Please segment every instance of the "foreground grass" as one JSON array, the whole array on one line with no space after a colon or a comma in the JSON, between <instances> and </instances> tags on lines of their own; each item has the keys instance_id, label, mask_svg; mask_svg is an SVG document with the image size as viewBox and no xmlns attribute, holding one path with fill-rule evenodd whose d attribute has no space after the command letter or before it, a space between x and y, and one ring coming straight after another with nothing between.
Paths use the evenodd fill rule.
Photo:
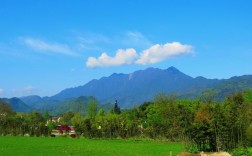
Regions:
<instances>
[{"instance_id":1,"label":"foreground grass","mask_svg":"<svg viewBox=\"0 0 252 156\"><path fill-rule=\"evenodd\" d=\"M139 156L144 155L144 156L149 155L159 155L157 156L165 155L169 155L170 151L172 151L173 155L177 155L182 149L182 143L173 143L154 141L144 141L122 140L104 140L86 139L82 138L78 139L66 138L57 137L59 138L41 137L28 137L0 136L0 152L2 156L9 155L16 155L14 156L21 155L51 155L55 156L60 155L60 156L65 155L94 155L109 156L114 155L118 156L123 155L135 155Z\"/></svg>"}]
</instances>

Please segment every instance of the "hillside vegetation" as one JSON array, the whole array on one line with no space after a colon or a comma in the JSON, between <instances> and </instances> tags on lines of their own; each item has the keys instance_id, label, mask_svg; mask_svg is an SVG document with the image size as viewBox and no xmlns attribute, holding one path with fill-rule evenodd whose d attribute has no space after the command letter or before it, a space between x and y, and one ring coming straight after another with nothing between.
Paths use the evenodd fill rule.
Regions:
<instances>
[{"instance_id":1,"label":"hillside vegetation","mask_svg":"<svg viewBox=\"0 0 252 156\"><path fill-rule=\"evenodd\" d=\"M93 99L87 102L86 114L81 114L82 109L78 112L69 112L62 114L58 124L66 124L74 126L78 136L83 136L86 138L108 138L113 139L118 138L127 139L131 138L146 139L154 139L170 141L183 141L187 150L192 152L203 151L210 151L231 150L236 148L252 146L252 90L247 90L244 92L239 92L231 95L221 102L215 101L213 91L205 92L196 100L181 100L177 99L176 95L170 95L160 94L156 96L154 102L148 102L144 103L138 107L126 110L121 110L118 103L116 101L113 109L106 113L102 108L98 109L98 105L97 101ZM21 135L28 134L31 136L47 136L54 127L44 124L50 119L50 115L47 111L44 115L38 112L33 112L25 114L15 113L6 102L1 102L0 112L1 116L0 122L0 135Z\"/></svg>"}]
</instances>

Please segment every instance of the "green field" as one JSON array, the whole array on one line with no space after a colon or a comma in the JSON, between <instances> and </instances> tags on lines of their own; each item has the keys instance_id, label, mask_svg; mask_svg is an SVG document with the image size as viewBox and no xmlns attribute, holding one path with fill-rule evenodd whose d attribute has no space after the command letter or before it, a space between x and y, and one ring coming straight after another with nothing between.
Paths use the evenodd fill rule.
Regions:
<instances>
[{"instance_id":1,"label":"green field","mask_svg":"<svg viewBox=\"0 0 252 156\"><path fill-rule=\"evenodd\" d=\"M78 138L80 139L65 138L57 137L59 138L41 137L24 137L4 136L0 136L0 155L16 155L14 156L21 155L67 155L99 155L103 156L120 155L135 155L139 156L144 155L144 156L149 155L155 155L159 156L164 155L169 155L171 150L173 153L173 155L177 155L183 148L181 143L172 143L156 141L144 141L122 140L102 140L90 139Z\"/></svg>"}]
</instances>

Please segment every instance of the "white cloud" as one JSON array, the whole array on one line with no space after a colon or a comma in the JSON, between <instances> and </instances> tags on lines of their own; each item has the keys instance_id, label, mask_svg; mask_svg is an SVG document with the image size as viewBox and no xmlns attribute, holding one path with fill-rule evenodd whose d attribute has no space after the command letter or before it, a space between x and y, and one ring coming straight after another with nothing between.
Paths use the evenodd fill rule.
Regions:
<instances>
[{"instance_id":1,"label":"white cloud","mask_svg":"<svg viewBox=\"0 0 252 156\"><path fill-rule=\"evenodd\" d=\"M21 38L22 41L28 46L34 49L34 50L50 52L51 53L55 53L67 55L72 56L78 56L78 54L69 48L69 46L65 44L53 43L48 43L44 41L38 39L28 38Z\"/></svg>"},{"instance_id":2,"label":"white cloud","mask_svg":"<svg viewBox=\"0 0 252 156\"><path fill-rule=\"evenodd\" d=\"M179 42L170 42L172 43L167 43L163 45L161 44L156 44L145 50L144 50L138 55L135 49L131 48L132 49L127 49L125 50L119 49L114 57L109 56L107 53L103 53L97 58L93 57L89 57L86 63L87 68L88 67L94 67L113 66L117 66L127 64L143 64L141 65L152 64L156 63L169 59L170 57L179 56L185 54L193 54L193 50L191 45L182 44Z\"/></svg>"},{"instance_id":3,"label":"white cloud","mask_svg":"<svg viewBox=\"0 0 252 156\"><path fill-rule=\"evenodd\" d=\"M0 89L0 94L3 94L4 92L4 91L1 87Z\"/></svg>"},{"instance_id":4,"label":"white cloud","mask_svg":"<svg viewBox=\"0 0 252 156\"><path fill-rule=\"evenodd\" d=\"M179 42L173 42L171 43L167 43L163 45L157 44L152 46L148 49L144 50L140 55L140 58L134 63L146 65L147 64L152 64L160 62L167 59L171 57L180 55L190 53L192 52L192 46L188 45L184 45Z\"/></svg>"},{"instance_id":5,"label":"white cloud","mask_svg":"<svg viewBox=\"0 0 252 156\"><path fill-rule=\"evenodd\" d=\"M108 56L106 53L102 53L98 58L93 57L89 57L86 63L86 66L89 67L96 67L111 66L115 66L127 64L131 64L134 63L134 62L137 57L137 55L136 50L131 48L131 49L122 50L122 49L117 50L116 55L113 57Z\"/></svg>"}]
</instances>

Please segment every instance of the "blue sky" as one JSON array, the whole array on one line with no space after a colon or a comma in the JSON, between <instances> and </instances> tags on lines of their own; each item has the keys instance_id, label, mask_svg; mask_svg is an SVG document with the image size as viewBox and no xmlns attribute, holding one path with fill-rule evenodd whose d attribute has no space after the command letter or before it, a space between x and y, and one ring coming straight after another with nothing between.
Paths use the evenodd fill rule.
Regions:
<instances>
[{"instance_id":1,"label":"blue sky","mask_svg":"<svg viewBox=\"0 0 252 156\"><path fill-rule=\"evenodd\" d=\"M104 76L108 76L114 73L130 73L134 71L151 67L165 69L170 66L174 66L183 72L193 77L202 76L209 78L227 78L247 74L252 74L252 0L239 0L235 1L225 0L120 0L26 0L1 0L0 6L0 97L6 97L23 96L36 94L42 96L51 96L66 88L82 85L93 79L98 79Z\"/></svg>"}]
</instances>

